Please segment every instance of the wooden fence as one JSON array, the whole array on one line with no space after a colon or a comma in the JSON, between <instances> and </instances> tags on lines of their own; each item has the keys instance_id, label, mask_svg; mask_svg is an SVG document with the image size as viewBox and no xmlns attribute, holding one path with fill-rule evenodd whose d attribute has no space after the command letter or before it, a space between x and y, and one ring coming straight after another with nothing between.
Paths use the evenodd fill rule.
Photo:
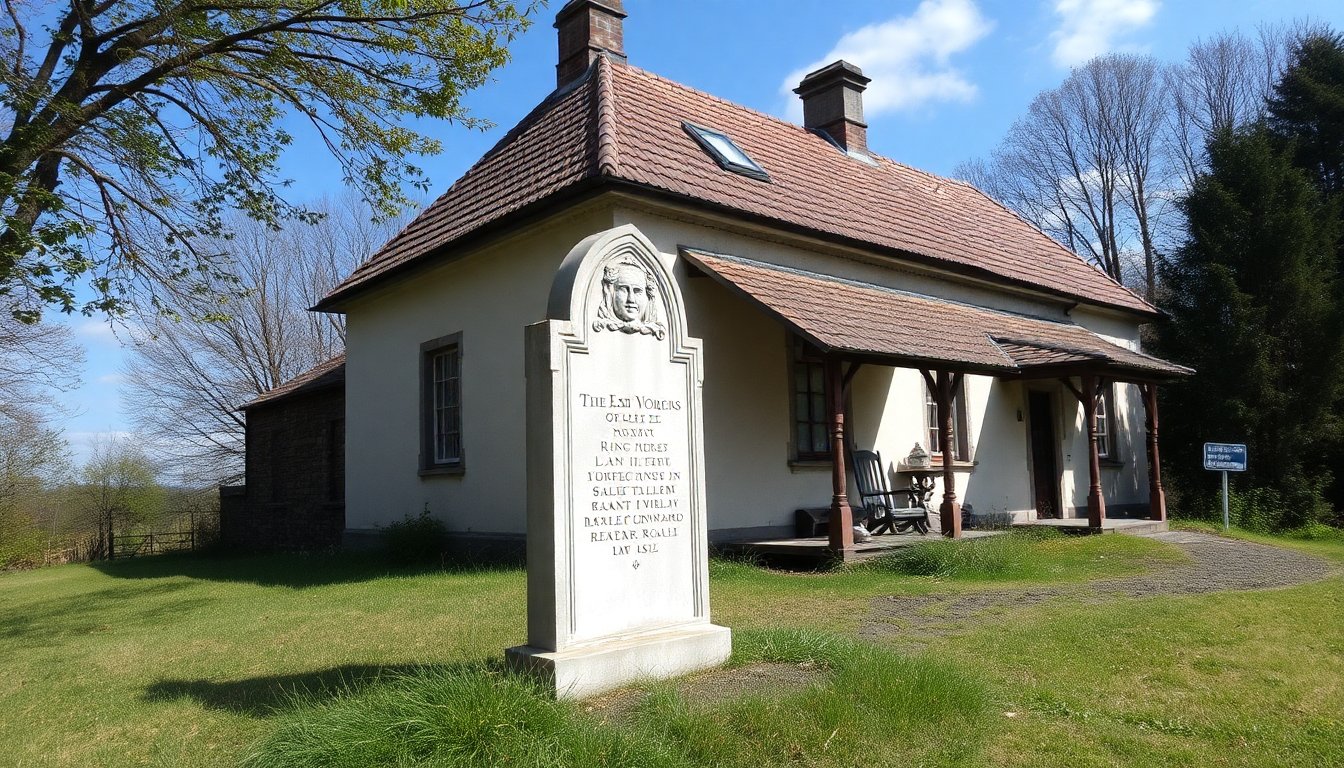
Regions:
<instances>
[{"instance_id":1,"label":"wooden fence","mask_svg":"<svg viewBox=\"0 0 1344 768\"><path fill-rule=\"evenodd\" d=\"M66 538L64 547L46 549L43 557L44 565L84 562L106 559L122 559L144 555L199 550L210 546L218 540L219 515L217 511L204 511L186 510L165 515L160 520L169 530L111 536L110 552L107 539L91 533Z\"/></svg>"},{"instance_id":2,"label":"wooden fence","mask_svg":"<svg viewBox=\"0 0 1344 768\"><path fill-rule=\"evenodd\" d=\"M197 533L194 529L184 531L154 532L139 534L112 536L111 559L122 559L143 555L158 554L170 552L193 551L197 548Z\"/></svg>"}]
</instances>

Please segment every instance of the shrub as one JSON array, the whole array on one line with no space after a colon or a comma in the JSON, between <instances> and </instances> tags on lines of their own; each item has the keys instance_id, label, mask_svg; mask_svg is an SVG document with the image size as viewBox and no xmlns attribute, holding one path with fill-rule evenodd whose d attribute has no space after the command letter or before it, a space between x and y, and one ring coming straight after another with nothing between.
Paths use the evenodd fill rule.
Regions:
<instances>
[{"instance_id":1,"label":"shrub","mask_svg":"<svg viewBox=\"0 0 1344 768\"><path fill-rule=\"evenodd\" d=\"M431 516L429 510L425 509L416 517L407 516L401 521L391 523L383 528L383 546L386 557L394 563L403 565L441 563L450 539L447 528L442 522Z\"/></svg>"},{"instance_id":2,"label":"shrub","mask_svg":"<svg viewBox=\"0 0 1344 768\"><path fill-rule=\"evenodd\" d=\"M1235 475L1230 482L1228 505L1230 523L1245 530L1262 533L1281 533L1308 527L1330 519L1330 505L1325 501L1324 492L1329 477L1305 478L1287 482L1284 488L1261 486L1238 489ZM1205 521L1222 524L1222 502L1219 482L1216 473L1208 472L1208 483L1196 487L1180 488L1175 496L1169 491L1168 506L1175 518Z\"/></svg>"},{"instance_id":3,"label":"shrub","mask_svg":"<svg viewBox=\"0 0 1344 768\"><path fill-rule=\"evenodd\" d=\"M18 512L5 513L0 510L0 570L14 568L41 566L44 559L44 548L42 535L28 516Z\"/></svg>"}]
</instances>

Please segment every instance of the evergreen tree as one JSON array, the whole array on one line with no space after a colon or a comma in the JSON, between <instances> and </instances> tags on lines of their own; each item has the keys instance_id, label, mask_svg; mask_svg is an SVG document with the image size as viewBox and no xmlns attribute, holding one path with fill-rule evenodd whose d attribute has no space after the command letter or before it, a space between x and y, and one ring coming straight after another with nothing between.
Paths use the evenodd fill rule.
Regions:
<instances>
[{"instance_id":1,"label":"evergreen tree","mask_svg":"<svg viewBox=\"0 0 1344 768\"><path fill-rule=\"evenodd\" d=\"M1162 270L1168 321L1160 328L1160 345L1165 356L1198 369L1194 378L1166 388L1164 429L1173 473L1189 489L1209 483L1199 464L1199 444L1205 441L1246 442L1250 452L1249 486L1273 491L1278 496L1276 527L1294 527L1325 513L1320 494L1331 473L1323 458L1335 434L1342 368L1341 321L1336 288L1340 219L1336 204L1323 197L1268 129L1258 126L1240 132L1221 134L1209 147L1210 170L1198 179L1181 205L1188 222L1188 239Z\"/></svg>"},{"instance_id":2,"label":"evergreen tree","mask_svg":"<svg viewBox=\"0 0 1344 768\"><path fill-rule=\"evenodd\" d=\"M1275 134L1291 142L1296 163L1311 174L1318 188L1327 195L1344 192L1344 35L1333 32L1315 32L1305 36L1294 46L1289 65L1268 101L1269 123Z\"/></svg>"},{"instance_id":3,"label":"evergreen tree","mask_svg":"<svg viewBox=\"0 0 1344 768\"><path fill-rule=\"evenodd\" d=\"M1283 146L1288 148L1297 165L1306 172L1322 195L1340 198L1336 211L1344 215L1344 34L1318 30L1307 33L1294 45L1289 64L1267 103L1270 127ZM1341 426L1327 446L1327 466L1342 467L1344 461L1344 399L1334 403L1335 424ZM1344 510L1344 476L1336 476L1327 496L1337 511ZM1336 255L1338 269L1344 269L1344 238L1340 238ZM1344 308L1344 284L1335 301Z\"/></svg>"}]
</instances>

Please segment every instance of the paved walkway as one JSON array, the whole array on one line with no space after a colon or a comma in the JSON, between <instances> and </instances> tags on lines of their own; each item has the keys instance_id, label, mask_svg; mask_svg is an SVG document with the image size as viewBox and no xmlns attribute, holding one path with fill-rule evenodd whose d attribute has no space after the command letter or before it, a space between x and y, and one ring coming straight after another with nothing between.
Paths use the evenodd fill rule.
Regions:
<instances>
[{"instance_id":1,"label":"paved walkway","mask_svg":"<svg viewBox=\"0 0 1344 768\"><path fill-rule=\"evenodd\" d=\"M902 635L917 643L920 637L938 636L955 630L955 625L965 620L1001 612L1020 606L1037 604L1065 595L1089 602L1101 602L1119 596L1137 597L1198 594L1229 590L1249 590L1289 586L1321 580L1337 572L1336 567L1324 559L1287 549L1195 532L1169 531L1144 536L1172 544L1189 554L1192 562L1165 566L1146 574L1074 584L988 591L960 595L913 597L883 597L874 599L870 615L859 635L878 638Z\"/></svg>"}]
</instances>

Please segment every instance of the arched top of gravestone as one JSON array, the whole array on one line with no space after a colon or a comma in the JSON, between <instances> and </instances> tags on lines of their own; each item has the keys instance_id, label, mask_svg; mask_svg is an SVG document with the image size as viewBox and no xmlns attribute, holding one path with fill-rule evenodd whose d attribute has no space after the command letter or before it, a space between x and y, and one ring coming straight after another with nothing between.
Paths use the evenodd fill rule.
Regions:
<instances>
[{"instance_id":1,"label":"arched top of gravestone","mask_svg":"<svg viewBox=\"0 0 1344 768\"><path fill-rule=\"evenodd\" d=\"M647 336L660 340L670 337L675 349L683 346L688 335L683 300L678 286L653 245L634 225L623 225L588 237L575 246L564 259L553 282L548 304L547 319L572 321L576 332L583 338L592 333L611 333Z\"/></svg>"}]
</instances>

